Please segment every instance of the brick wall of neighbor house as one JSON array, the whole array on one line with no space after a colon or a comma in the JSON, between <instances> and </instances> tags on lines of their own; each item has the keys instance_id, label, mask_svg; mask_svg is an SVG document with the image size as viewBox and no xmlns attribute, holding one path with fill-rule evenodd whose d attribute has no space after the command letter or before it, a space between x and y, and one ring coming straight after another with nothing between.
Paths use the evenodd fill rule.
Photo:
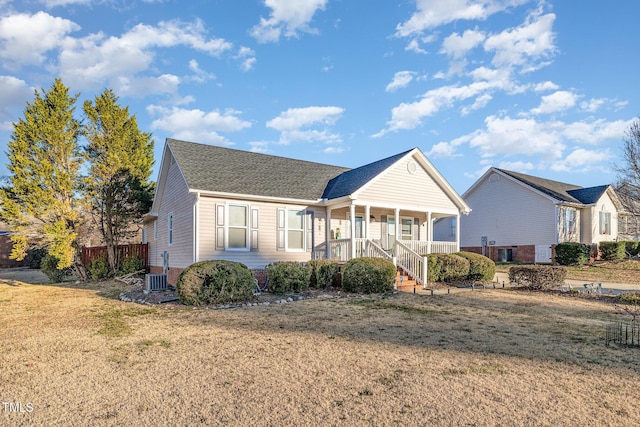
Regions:
<instances>
[{"instance_id":1,"label":"brick wall of neighbor house","mask_svg":"<svg viewBox=\"0 0 640 427\"><path fill-rule=\"evenodd\" d=\"M499 249L511 249L512 253L512 261L518 262L531 263L535 263L535 245L519 245L515 246L487 246L485 249L485 256L497 262L498 260ZM482 254L482 247L462 247L460 251L464 251Z\"/></svg>"}]
</instances>

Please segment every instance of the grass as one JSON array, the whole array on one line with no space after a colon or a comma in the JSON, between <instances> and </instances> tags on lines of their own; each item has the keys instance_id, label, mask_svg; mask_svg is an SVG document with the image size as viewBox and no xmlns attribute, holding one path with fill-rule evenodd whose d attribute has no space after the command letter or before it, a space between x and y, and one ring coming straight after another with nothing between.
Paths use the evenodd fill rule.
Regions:
<instances>
[{"instance_id":1,"label":"grass","mask_svg":"<svg viewBox=\"0 0 640 427\"><path fill-rule=\"evenodd\" d=\"M611 303L565 296L497 289L432 296L405 294L308 300L291 303L229 310L209 310L178 306L147 307L110 299L122 285L115 282L84 284L0 286L0 349L0 400L10 402L33 403L32 413L0 413L0 425L461 425L639 425L640 415L634 404L640 399L638 349L605 346L603 336L606 323L622 319Z\"/></svg>"}]
</instances>

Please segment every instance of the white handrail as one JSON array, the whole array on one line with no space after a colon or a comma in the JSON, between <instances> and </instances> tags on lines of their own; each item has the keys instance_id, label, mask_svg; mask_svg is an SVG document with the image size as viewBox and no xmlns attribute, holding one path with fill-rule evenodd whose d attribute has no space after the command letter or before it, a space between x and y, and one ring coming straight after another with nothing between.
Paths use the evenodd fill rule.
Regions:
<instances>
[{"instance_id":1,"label":"white handrail","mask_svg":"<svg viewBox=\"0 0 640 427\"><path fill-rule=\"evenodd\" d=\"M422 284L426 289L427 283L427 257L416 252L409 247L398 241L395 242L395 252L398 266L399 266L414 278L416 282Z\"/></svg>"}]
</instances>

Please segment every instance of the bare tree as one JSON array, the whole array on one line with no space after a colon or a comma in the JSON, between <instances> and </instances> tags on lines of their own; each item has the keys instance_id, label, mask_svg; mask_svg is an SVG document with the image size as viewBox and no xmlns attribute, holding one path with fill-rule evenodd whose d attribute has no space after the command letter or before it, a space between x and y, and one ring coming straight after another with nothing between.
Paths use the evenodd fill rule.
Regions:
<instances>
[{"instance_id":1,"label":"bare tree","mask_svg":"<svg viewBox=\"0 0 640 427\"><path fill-rule=\"evenodd\" d=\"M637 118L630 126L625 135L623 149L622 162L614 167L618 176L616 187L616 191L627 212L632 215L636 216L640 215L640 118Z\"/></svg>"}]
</instances>

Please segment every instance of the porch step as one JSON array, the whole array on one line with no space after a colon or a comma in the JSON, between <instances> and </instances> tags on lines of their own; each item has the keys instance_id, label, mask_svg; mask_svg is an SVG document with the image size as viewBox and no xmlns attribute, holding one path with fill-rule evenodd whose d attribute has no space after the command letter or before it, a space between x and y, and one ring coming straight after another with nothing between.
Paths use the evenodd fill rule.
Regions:
<instances>
[{"instance_id":1,"label":"porch step","mask_svg":"<svg viewBox=\"0 0 640 427\"><path fill-rule=\"evenodd\" d=\"M396 275L396 286L398 290L412 291L417 286L417 282L401 271L399 269Z\"/></svg>"}]
</instances>

